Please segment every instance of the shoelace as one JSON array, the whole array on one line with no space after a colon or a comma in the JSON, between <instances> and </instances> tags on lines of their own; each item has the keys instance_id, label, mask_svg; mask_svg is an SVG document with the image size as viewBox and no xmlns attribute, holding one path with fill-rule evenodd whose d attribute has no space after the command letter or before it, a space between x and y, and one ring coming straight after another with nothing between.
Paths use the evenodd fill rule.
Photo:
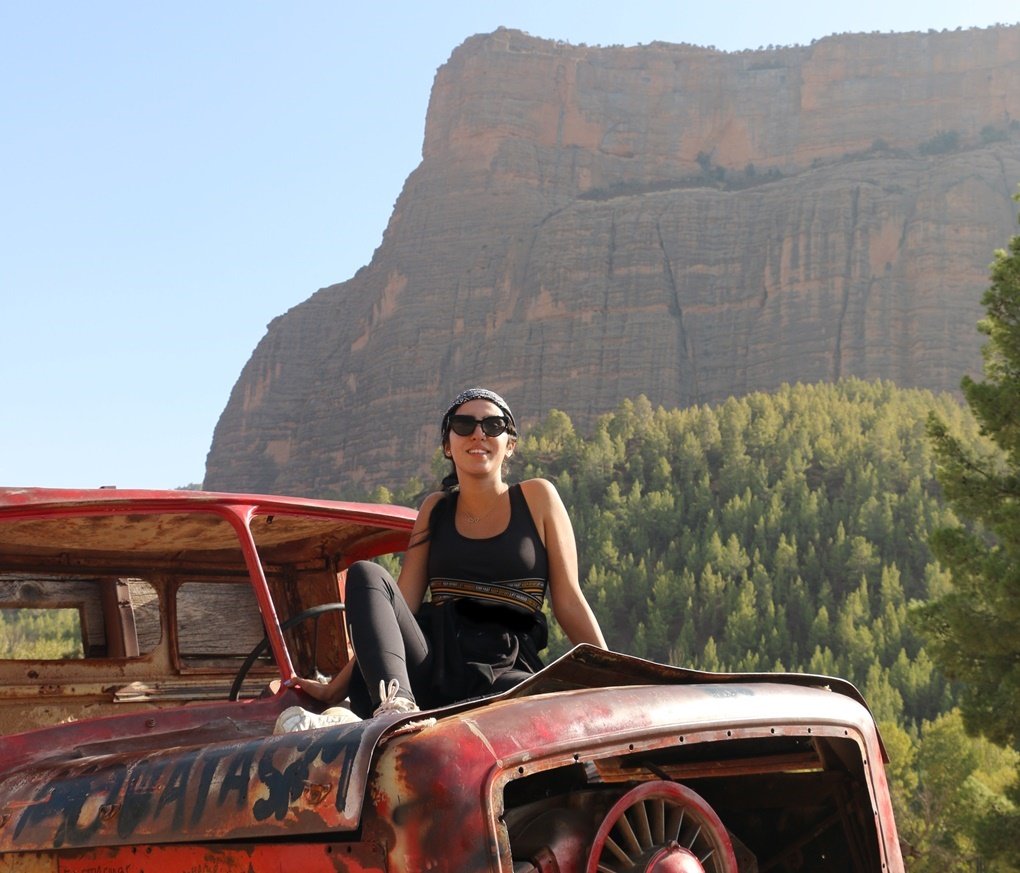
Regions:
<instances>
[{"instance_id":1,"label":"shoelace","mask_svg":"<svg viewBox=\"0 0 1020 873\"><path fill-rule=\"evenodd\" d=\"M380 680L379 686L380 694L380 703L374 711L375 716L390 713L411 713L420 711L415 702L399 695L399 681L393 677L388 684L384 680Z\"/></svg>"}]
</instances>

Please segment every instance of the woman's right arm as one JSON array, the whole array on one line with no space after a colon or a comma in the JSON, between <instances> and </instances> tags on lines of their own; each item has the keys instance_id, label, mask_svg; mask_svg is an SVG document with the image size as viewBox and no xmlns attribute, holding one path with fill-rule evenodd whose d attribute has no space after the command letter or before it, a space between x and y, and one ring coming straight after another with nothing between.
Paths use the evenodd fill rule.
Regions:
<instances>
[{"instance_id":1,"label":"woman's right arm","mask_svg":"<svg viewBox=\"0 0 1020 873\"><path fill-rule=\"evenodd\" d=\"M298 688L306 694L314 699L324 703L328 706L340 702L348 696L351 679L356 662L352 657L328 683L313 679L297 677L290 683L290 687Z\"/></svg>"},{"instance_id":2,"label":"woman's right arm","mask_svg":"<svg viewBox=\"0 0 1020 873\"><path fill-rule=\"evenodd\" d=\"M446 495L442 492L434 492L426 497L420 506L418 515L409 540L409 544L405 553L397 583L399 588L412 612L417 614L428 587L429 523L432 512L439 501Z\"/></svg>"}]
</instances>

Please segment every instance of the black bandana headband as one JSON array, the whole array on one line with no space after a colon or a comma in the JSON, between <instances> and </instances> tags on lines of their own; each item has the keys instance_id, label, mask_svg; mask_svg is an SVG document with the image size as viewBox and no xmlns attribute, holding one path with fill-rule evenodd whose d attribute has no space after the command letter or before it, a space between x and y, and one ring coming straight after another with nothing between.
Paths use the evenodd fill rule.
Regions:
<instances>
[{"instance_id":1,"label":"black bandana headband","mask_svg":"<svg viewBox=\"0 0 1020 873\"><path fill-rule=\"evenodd\" d=\"M488 400L497 406L510 422L508 432L512 437L517 435L516 421L507 403L501 396L490 390L483 388L476 387L467 389L459 394L450 405L444 415L442 420L441 437L444 442L449 432L451 418L459 407L471 400L480 399Z\"/></svg>"}]
</instances>

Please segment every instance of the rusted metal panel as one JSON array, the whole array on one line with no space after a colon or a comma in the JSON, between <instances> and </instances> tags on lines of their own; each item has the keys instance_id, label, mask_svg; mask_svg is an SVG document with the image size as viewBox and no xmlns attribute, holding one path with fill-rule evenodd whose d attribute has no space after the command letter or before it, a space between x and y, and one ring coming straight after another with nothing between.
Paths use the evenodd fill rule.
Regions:
<instances>
[{"instance_id":1,"label":"rusted metal panel","mask_svg":"<svg viewBox=\"0 0 1020 873\"><path fill-rule=\"evenodd\" d=\"M57 857L52 853L40 853L33 852L21 854L0 854L0 873L57 873L58 867Z\"/></svg>"},{"instance_id":2,"label":"rusted metal panel","mask_svg":"<svg viewBox=\"0 0 1020 873\"><path fill-rule=\"evenodd\" d=\"M82 757L59 761L43 761L8 774L0 787L0 814L8 817L0 833L0 852L103 846L151 842L170 843L219 839L244 839L353 830L359 825L373 748L395 719L381 718L335 728L233 742L223 742L164 749L150 743L150 748L117 750L117 741L81 748Z\"/></svg>"},{"instance_id":3,"label":"rusted metal panel","mask_svg":"<svg viewBox=\"0 0 1020 873\"><path fill-rule=\"evenodd\" d=\"M306 843L298 844L257 844L164 846L153 845L97 849L86 852L56 852L21 855L0 855L0 873L131 873L156 873L161 870L179 873L279 873L283 871L302 873L377 873L386 869L384 847L376 843L352 842L343 844Z\"/></svg>"},{"instance_id":4,"label":"rusted metal panel","mask_svg":"<svg viewBox=\"0 0 1020 873\"><path fill-rule=\"evenodd\" d=\"M608 687L641 684L712 684L720 687L713 694L724 696L730 693L725 686L737 684L764 683L826 689L851 698L867 709L865 699L849 681L835 677L795 673L719 673L695 670L663 664L588 645L580 645L504 694L505 699L579 688Z\"/></svg>"},{"instance_id":5,"label":"rusted metal panel","mask_svg":"<svg viewBox=\"0 0 1020 873\"><path fill-rule=\"evenodd\" d=\"M139 648L130 596L128 579L111 579L100 580L101 597L106 633L107 656L115 658L123 658L138 657Z\"/></svg>"}]
</instances>

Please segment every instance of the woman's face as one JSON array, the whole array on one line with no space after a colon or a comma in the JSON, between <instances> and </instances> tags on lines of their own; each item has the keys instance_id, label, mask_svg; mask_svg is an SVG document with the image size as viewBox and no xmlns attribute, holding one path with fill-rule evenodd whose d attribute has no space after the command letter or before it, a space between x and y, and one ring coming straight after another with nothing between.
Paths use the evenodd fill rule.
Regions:
<instances>
[{"instance_id":1,"label":"woman's face","mask_svg":"<svg viewBox=\"0 0 1020 873\"><path fill-rule=\"evenodd\" d=\"M472 433L466 436L461 436L451 430L447 436L446 451L448 457L452 458L460 477L473 475L485 477L494 473L500 474L504 460L512 454L516 439L505 432L495 437L487 436L482 430L481 425L476 425ZM506 417L497 405L488 400L479 398L463 403L454 413L459 416L469 416L479 420L491 416Z\"/></svg>"}]
</instances>

